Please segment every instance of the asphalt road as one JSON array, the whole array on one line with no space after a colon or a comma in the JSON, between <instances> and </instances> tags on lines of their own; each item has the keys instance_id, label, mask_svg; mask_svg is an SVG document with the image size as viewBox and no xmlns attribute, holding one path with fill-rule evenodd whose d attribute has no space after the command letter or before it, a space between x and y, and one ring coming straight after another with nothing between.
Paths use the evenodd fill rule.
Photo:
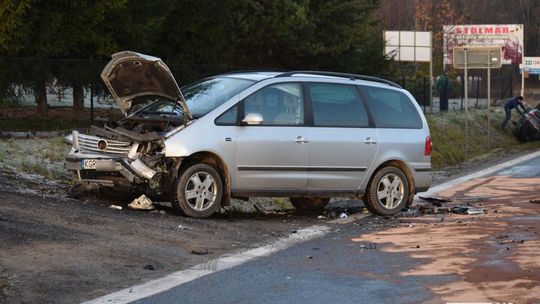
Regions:
<instances>
[{"instance_id":1,"label":"asphalt road","mask_svg":"<svg viewBox=\"0 0 540 304\"><path fill-rule=\"evenodd\" d=\"M221 214L206 220L191 219L171 214L167 208L152 212L129 210L125 198L104 200L90 196L75 199L67 197L66 186L35 176L23 176L0 166L0 303L75 303L98 297L102 295L208 261L224 254L252 248L288 235L291 231L300 229L321 220L312 217L298 216L293 213L269 215L247 214ZM123 206L122 210L108 208L112 204Z\"/></svg>"},{"instance_id":2,"label":"asphalt road","mask_svg":"<svg viewBox=\"0 0 540 304\"><path fill-rule=\"evenodd\" d=\"M540 200L540 159L536 158L484 177L466 178L443 189L439 187L439 195L454 199L447 207L469 203L486 211L480 215L434 214L416 214L391 218L373 217L360 213L336 221L314 215L276 214L267 216L247 215L218 216L205 220L195 220L172 215L165 209L152 213L110 209L110 203L126 206L127 201L105 201L90 197L75 199L66 197L64 186L38 177L23 177L0 166L0 303L72 303L92 300L124 290L131 300L147 303L391 303L491 302L540 303L540 261L538 251L540 247L540 204L531 204L529 200ZM302 233L315 225L324 227L305 239ZM279 242L288 239L287 247ZM125 303L121 300L103 303ZM192 270L202 265L201 272ZM224 256L228 266L220 261ZM165 285L146 285L152 282Z\"/></svg>"},{"instance_id":3,"label":"asphalt road","mask_svg":"<svg viewBox=\"0 0 540 304\"><path fill-rule=\"evenodd\" d=\"M449 206L468 204L485 209L486 215L437 214L395 219L367 218L344 225L333 224L331 232L320 238L297 244L270 256L193 280L166 291L140 299L136 303L406 303L476 302L540 303L540 254L537 250L540 239L539 215L540 205L532 204L531 200L540 200L540 156L487 176L454 185L438 194L455 199Z\"/></svg>"}]
</instances>

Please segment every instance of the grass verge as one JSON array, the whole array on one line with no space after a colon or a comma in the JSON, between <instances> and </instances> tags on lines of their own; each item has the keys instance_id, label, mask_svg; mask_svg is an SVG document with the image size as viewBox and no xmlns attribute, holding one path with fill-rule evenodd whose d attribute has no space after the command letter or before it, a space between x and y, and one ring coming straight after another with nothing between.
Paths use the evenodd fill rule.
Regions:
<instances>
[{"instance_id":1,"label":"grass verge","mask_svg":"<svg viewBox=\"0 0 540 304\"><path fill-rule=\"evenodd\" d=\"M69 175L63 166L64 158L70 147L64 143L62 136L45 139L0 139L0 161L20 171L41 175L49 178L67 180ZM502 109L494 108L491 113L491 121L490 140L487 132L488 118L487 111L471 109L469 113L469 144L468 161L480 162L486 159L498 157L516 152L536 149L540 149L540 141L535 142L521 143L513 136L510 130L503 130L499 127L503 117ZM466 162L465 149L465 116L463 112L447 112L426 115L429 125L434 147L432 158L432 165L435 170L440 170L446 167ZM517 115L512 119L517 120Z\"/></svg>"},{"instance_id":2,"label":"grass verge","mask_svg":"<svg viewBox=\"0 0 540 304\"><path fill-rule=\"evenodd\" d=\"M498 154L507 154L516 151L522 151L540 148L540 141L524 143L520 143L511 133L512 123L509 123L509 127L505 130L501 129L500 125L503 119L504 114L501 109L496 108L491 111L490 133L488 138L488 114L487 110L470 109L469 114L468 133L468 158L466 157L465 122L465 112L449 112L426 115L428 122L434 147L432 158L432 166L436 170L468 161L480 161L485 158L493 157ZM512 120L517 121L518 117L515 112Z\"/></svg>"},{"instance_id":3,"label":"grass verge","mask_svg":"<svg viewBox=\"0 0 540 304\"><path fill-rule=\"evenodd\" d=\"M1 162L19 171L43 176L57 180L69 180L69 175L63 164L65 155L69 151L70 147L65 143L62 137L55 137L53 138L19 139L10 139L0 140L0 162Z\"/></svg>"}]
</instances>

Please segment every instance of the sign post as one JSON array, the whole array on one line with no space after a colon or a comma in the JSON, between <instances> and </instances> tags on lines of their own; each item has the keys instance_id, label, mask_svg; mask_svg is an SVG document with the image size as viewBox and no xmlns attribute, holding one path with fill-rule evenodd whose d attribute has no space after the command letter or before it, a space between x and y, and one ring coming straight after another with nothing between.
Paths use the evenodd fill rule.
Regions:
<instances>
[{"instance_id":1,"label":"sign post","mask_svg":"<svg viewBox=\"0 0 540 304\"><path fill-rule=\"evenodd\" d=\"M491 74L490 72L491 68L501 68L502 64L501 55L501 46L485 46L483 47L455 47L453 50L453 66L457 69L464 69L465 113L465 158L468 159L468 83L468 69L487 69L487 84L488 123L488 144L490 144L491 102L491 96L490 92L491 88Z\"/></svg>"},{"instance_id":2,"label":"sign post","mask_svg":"<svg viewBox=\"0 0 540 304\"><path fill-rule=\"evenodd\" d=\"M468 49L464 47L463 51L464 55L464 77L465 81L464 82L465 86L464 90L465 98L465 159L467 162L468 158L468 133L469 135L468 128L468 120L469 122L468 115L468 67L467 69L468 61Z\"/></svg>"}]
</instances>

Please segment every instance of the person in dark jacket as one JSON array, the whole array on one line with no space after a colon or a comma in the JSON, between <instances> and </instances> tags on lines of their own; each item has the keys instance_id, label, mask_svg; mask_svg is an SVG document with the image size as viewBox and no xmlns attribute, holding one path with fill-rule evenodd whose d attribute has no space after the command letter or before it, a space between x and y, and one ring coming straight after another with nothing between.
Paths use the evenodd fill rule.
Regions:
<instances>
[{"instance_id":1,"label":"person in dark jacket","mask_svg":"<svg viewBox=\"0 0 540 304\"><path fill-rule=\"evenodd\" d=\"M446 72L443 72L438 78L436 84L436 88L439 93L440 107L440 111L448 111L448 107L449 97L451 93L452 86L452 82L451 81L446 74Z\"/></svg>"},{"instance_id":2,"label":"person in dark jacket","mask_svg":"<svg viewBox=\"0 0 540 304\"><path fill-rule=\"evenodd\" d=\"M507 124L511 118L511 110L515 108L518 113L522 114L527 112L527 111L523 103L523 97L521 96L514 96L505 102L504 106L505 114L505 118L501 126L503 130L504 129L505 129Z\"/></svg>"}]
</instances>

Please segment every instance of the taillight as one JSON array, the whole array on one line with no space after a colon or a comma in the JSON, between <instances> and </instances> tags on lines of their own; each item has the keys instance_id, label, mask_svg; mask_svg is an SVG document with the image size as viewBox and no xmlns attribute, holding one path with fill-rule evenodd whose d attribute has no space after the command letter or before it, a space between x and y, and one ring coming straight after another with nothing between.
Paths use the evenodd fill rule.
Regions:
<instances>
[{"instance_id":1,"label":"taillight","mask_svg":"<svg viewBox=\"0 0 540 304\"><path fill-rule=\"evenodd\" d=\"M430 136L428 135L425 140L425 146L424 155L427 156L431 156L432 152L433 146Z\"/></svg>"}]
</instances>

